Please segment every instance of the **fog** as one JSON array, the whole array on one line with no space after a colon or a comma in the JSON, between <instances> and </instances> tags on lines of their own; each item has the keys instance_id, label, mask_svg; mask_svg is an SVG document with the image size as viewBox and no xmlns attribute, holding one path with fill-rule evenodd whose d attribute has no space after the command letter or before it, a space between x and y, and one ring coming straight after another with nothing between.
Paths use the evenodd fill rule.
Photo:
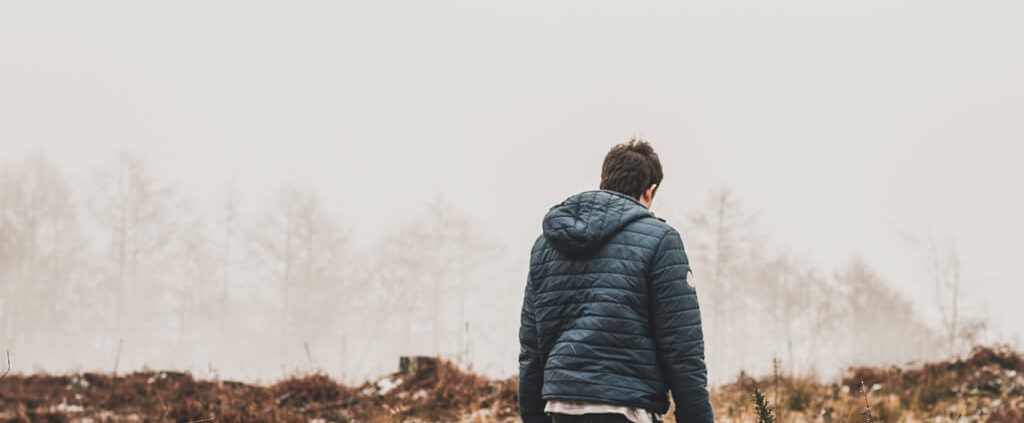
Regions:
<instances>
[{"instance_id":1,"label":"fog","mask_svg":"<svg viewBox=\"0 0 1024 423\"><path fill-rule=\"evenodd\" d=\"M375 2L371 4L314 2L6 3L0 7L0 211L0 348L11 350L16 372L177 368L217 377L270 380L295 372L321 370L352 381L392 371L400 354L440 354L492 375L512 375L516 370L518 314L530 247L547 208L578 191L597 188L601 160L609 147L637 135L648 139L660 153L666 176L652 209L681 231L692 259L704 312L712 379L727 380L741 370L769 370L774 355L795 371L826 375L854 362L897 362L961 353L973 342L1017 343L1024 334L1018 264L1024 204L1020 191L1024 101L1023 6L1014 2L859 2L852 4L787 1L719 4L547 2ZM949 341L952 286L958 287L958 327Z\"/></svg>"}]
</instances>

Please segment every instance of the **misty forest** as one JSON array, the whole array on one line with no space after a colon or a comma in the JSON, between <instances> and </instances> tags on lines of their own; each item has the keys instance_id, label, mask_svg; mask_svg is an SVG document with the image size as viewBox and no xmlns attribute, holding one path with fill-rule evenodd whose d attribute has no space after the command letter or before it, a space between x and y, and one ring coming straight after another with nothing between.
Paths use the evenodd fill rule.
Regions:
<instances>
[{"instance_id":1,"label":"misty forest","mask_svg":"<svg viewBox=\"0 0 1024 423\"><path fill-rule=\"evenodd\" d=\"M246 199L226 180L206 202L157 175L142 157L124 149L80 174L65 174L42 152L4 161L0 171L0 341L9 365L0 378L0 417L9 421L290 421L517 421L516 390L518 313L525 284L527 245L508 245L442 195L403 211L404 220L362 244L353 236L361 227L346 218L345 204L332 205L319 191L286 181ZM756 209L724 186L707 194L703 203L686 209L654 209L683 232L701 304L714 412L724 421L838 421L859 409L866 421L909 421L928 416L958 421L1012 422L1023 416L1024 360L1013 348L986 346L986 321L967 309L956 242L930 233L907 238L917 255L905 259L928 276L939 321L933 324L870 265L871 256L854 258L836 268L819 268L771 245L771 235L758 227Z\"/></svg>"},{"instance_id":2,"label":"misty forest","mask_svg":"<svg viewBox=\"0 0 1024 423\"><path fill-rule=\"evenodd\" d=\"M346 221L344 206L328 207L316 191L285 183L245 202L226 181L219 200L200 205L171 181L157 179L139 156L120 151L85 175L64 175L42 153L5 162L0 173L0 299L1 345L10 351L18 372L131 371L145 368L189 370L199 375L268 380L316 370L346 381L360 381L393 371L401 355L438 355L497 377L516 372L518 314L525 278L521 257L530 246L504 245L441 196L434 201L409 207L407 220L365 247L349 241L355 223ZM741 371L760 373L771 370L775 358L792 374L829 375L844 366L868 363L904 363L967 353L985 324L961 311L959 264L955 244L931 239L921 245L921 256L906 259L929 270L943 318L941 326L927 325L870 265L870 257L852 260L835 269L815 268L786 253L769 254L751 206L724 188L708 194L706 202L689 209L663 212L681 229L695 269L705 320L709 369L713 381L731 380Z\"/></svg>"}]
</instances>

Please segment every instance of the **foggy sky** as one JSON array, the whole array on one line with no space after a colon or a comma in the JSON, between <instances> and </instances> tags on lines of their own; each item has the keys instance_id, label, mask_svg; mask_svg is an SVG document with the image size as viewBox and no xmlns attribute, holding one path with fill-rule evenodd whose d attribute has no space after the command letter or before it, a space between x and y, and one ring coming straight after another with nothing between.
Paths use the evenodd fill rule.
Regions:
<instances>
[{"instance_id":1,"label":"foggy sky","mask_svg":"<svg viewBox=\"0 0 1024 423\"><path fill-rule=\"evenodd\" d=\"M601 159L610 146L639 134L651 141L660 154L667 175L653 208L683 214L697 207L713 189L728 184L758 216L759 226L776 249L786 249L825 270L860 255L913 300L923 315L937 319L930 283L915 251L900 236L929 228L941 236L956 236L962 256L968 311L989 317L997 339L1024 339L1019 257L1024 236L1021 157L1024 132L1024 6L1017 2L860 1L847 3L800 1L681 4L677 2L393 2L5 2L0 8L0 155L4 161L42 150L74 181L122 147L144 156L158 175L212 202L227 181L234 181L246 199L258 199L286 180L312 185L341 210L358 243L379 238L434 196L442 194L520 259L524 276L528 251L547 208L574 192L597 187ZM685 234L686 222L672 220Z\"/></svg>"}]
</instances>

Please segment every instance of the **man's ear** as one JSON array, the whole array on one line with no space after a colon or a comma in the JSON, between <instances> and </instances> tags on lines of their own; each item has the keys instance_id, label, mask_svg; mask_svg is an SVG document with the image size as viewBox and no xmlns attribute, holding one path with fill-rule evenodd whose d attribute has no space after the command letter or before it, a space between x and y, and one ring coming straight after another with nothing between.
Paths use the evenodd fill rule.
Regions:
<instances>
[{"instance_id":1,"label":"man's ear","mask_svg":"<svg viewBox=\"0 0 1024 423\"><path fill-rule=\"evenodd\" d=\"M654 192L658 184L652 184L649 188L642 193L640 200L641 203L648 207L652 204Z\"/></svg>"},{"instance_id":2,"label":"man's ear","mask_svg":"<svg viewBox=\"0 0 1024 423\"><path fill-rule=\"evenodd\" d=\"M657 184L653 184L646 190L645 195L647 197L648 201L652 201L656 189L658 185Z\"/></svg>"}]
</instances>

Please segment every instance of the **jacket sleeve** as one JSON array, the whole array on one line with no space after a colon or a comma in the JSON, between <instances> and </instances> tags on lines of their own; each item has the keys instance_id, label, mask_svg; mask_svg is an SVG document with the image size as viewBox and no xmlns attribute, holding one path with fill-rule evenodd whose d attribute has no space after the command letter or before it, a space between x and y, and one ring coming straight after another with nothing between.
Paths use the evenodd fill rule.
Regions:
<instances>
[{"instance_id":1,"label":"jacket sleeve","mask_svg":"<svg viewBox=\"0 0 1024 423\"><path fill-rule=\"evenodd\" d=\"M539 353L535 319L533 307L532 282L528 276L521 314L519 368L519 404L521 417L524 423L549 423L551 418L544 413L545 402L541 396L542 392L544 362Z\"/></svg>"},{"instance_id":2,"label":"jacket sleeve","mask_svg":"<svg viewBox=\"0 0 1024 423\"><path fill-rule=\"evenodd\" d=\"M651 266L650 284L652 327L660 363L669 385L676 408L675 415L677 423L714 423L714 417L707 386L707 373L704 355L704 345L699 307L695 289L687 280L690 269L679 232L671 229L660 241Z\"/></svg>"}]
</instances>

